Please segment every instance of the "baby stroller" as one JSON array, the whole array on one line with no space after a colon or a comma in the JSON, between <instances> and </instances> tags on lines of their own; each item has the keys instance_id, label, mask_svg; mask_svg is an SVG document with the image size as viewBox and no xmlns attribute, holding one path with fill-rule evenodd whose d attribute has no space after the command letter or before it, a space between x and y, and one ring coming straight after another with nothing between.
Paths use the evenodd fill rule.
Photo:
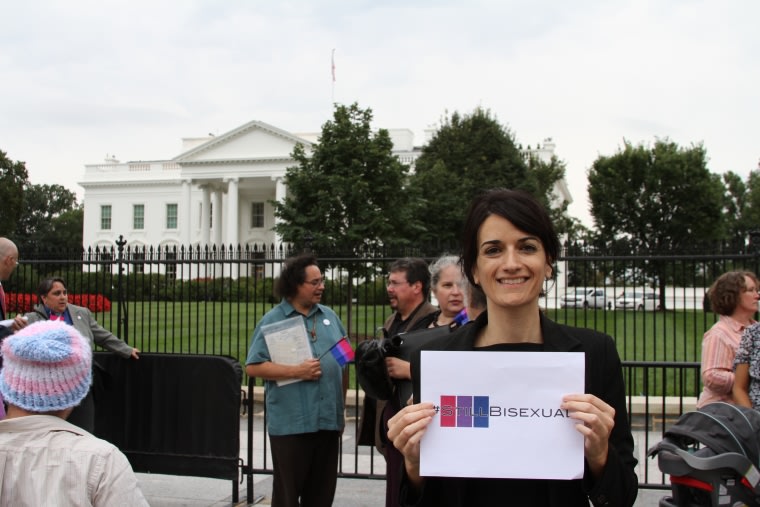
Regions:
<instances>
[{"instance_id":1,"label":"baby stroller","mask_svg":"<svg viewBox=\"0 0 760 507\"><path fill-rule=\"evenodd\" d=\"M738 506L760 506L760 412L731 404L718 402L707 405L696 411L683 414L673 426L666 430L663 440L648 450L648 456L657 456L659 469L670 475L672 496L661 498L659 507Z\"/></svg>"}]
</instances>

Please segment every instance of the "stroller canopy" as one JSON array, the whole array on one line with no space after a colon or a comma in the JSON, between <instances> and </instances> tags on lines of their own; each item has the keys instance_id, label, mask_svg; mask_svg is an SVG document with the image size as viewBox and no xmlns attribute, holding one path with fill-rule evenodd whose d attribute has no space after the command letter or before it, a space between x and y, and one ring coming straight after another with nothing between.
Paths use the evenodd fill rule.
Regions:
<instances>
[{"instance_id":1,"label":"stroller canopy","mask_svg":"<svg viewBox=\"0 0 760 507\"><path fill-rule=\"evenodd\" d=\"M665 437L682 448L687 448L697 444L710 448L716 455L731 452L742 454L756 467L760 467L760 412L744 407L722 402L717 402L706 405L699 410L683 414L675 424L665 432Z\"/></svg>"}]
</instances>

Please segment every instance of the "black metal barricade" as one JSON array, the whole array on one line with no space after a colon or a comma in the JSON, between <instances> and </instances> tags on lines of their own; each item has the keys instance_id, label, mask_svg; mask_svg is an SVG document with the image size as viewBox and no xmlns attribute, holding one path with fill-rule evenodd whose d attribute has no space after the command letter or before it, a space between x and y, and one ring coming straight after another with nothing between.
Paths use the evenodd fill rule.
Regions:
<instances>
[{"instance_id":1,"label":"black metal barricade","mask_svg":"<svg viewBox=\"0 0 760 507\"><path fill-rule=\"evenodd\" d=\"M238 480L240 476L240 415L242 368L238 360L224 356L172 354L142 354L139 360L128 360L109 353L95 353L97 383L93 386L96 406L95 434L119 447L127 457L136 472L205 477L231 480L233 501L238 502Z\"/></svg>"}]
</instances>

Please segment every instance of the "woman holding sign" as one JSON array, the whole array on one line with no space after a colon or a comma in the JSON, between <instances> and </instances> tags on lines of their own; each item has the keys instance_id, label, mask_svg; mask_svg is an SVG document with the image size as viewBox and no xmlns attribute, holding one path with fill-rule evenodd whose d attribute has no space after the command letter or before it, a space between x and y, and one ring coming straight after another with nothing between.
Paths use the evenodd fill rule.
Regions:
<instances>
[{"instance_id":1,"label":"woman holding sign","mask_svg":"<svg viewBox=\"0 0 760 507\"><path fill-rule=\"evenodd\" d=\"M283 301L262 317L255 329L246 362L246 374L265 379L267 420L273 463L273 482L272 505L288 507L308 506L327 507L332 505L337 482L339 439L344 426L344 387L348 381L343 367L353 352L347 344L345 327L332 309L319 304L325 288L324 279L314 256L302 255L287 260L277 282L277 290ZM289 340L297 347L283 346L278 340ZM289 325L288 320L297 323L297 327Z\"/></svg>"},{"instance_id":2,"label":"woman holding sign","mask_svg":"<svg viewBox=\"0 0 760 507\"><path fill-rule=\"evenodd\" d=\"M634 445L627 418L622 367L612 338L592 330L569 327L552 322L540 311L539 302L545 282L554 278L554 263L559 255L559 241L547 212L533 197L520 191L493 189L476 198L470 206L464 227L462 260L463 270L471 284L482 288L487 298L487 310L470 325L465 326L425 346L423 350L509 352L577 352L585 354L585 392L565 394L555 407L573 420L575 429L583 438L584 469L582 478L571 480L544 479L485 478L453 473L456 477L423 477L420 473L420 443L431 424L440 424L440 415L431 400L419 401L421 371L419 351L413 356L411 366L416 404L407 406L389 421L388 436L405 457L405 472L401 489L401 505L445 506L494 505L500 504L562 507L595 505L632 506L636 498L638 481L634 469L637 462L633 455ZM468 458L477 459L477 449L472 449ZM519 459L507 452L502 459ZM548 462L555 457L548 455L538 457Z\"/></svg>"}]
</instances>

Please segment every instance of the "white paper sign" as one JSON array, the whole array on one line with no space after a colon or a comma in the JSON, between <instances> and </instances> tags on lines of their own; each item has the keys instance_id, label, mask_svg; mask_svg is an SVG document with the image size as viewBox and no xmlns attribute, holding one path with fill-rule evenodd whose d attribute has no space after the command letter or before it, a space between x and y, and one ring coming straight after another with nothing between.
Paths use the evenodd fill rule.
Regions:
<instances>
[{"instance_id":1,"label":"white paper sign","mask_svg":"<svg viewBox=\"0 0 760 507\"><path fill-rule=\"evenodd\" d=\"M421 401L435 403L438 412L422 439L420 454L420 472L422 476L547 479L572 479L582 477L584 468L583 437L575 428L576 421L569 418L567 412L559 409L563 395L584 392L584 373L585 355L581 353L529 352L482 352L422 351L421 356Z\"/></svg>"},{"instance_id":2,"label":"white paper sign","mask_svg":"<svg viewBox=\"0 0 760 507\"><path fill-rule=\"evenodd\" d=\"M262 326L262 331L273 362L288 365L297 365L313 357L303 318L299 315L274 323ZM296 378L284 380L278 380L277 385L282 386L301 381L301 379Z\"/></svg>"}]
</instances>

